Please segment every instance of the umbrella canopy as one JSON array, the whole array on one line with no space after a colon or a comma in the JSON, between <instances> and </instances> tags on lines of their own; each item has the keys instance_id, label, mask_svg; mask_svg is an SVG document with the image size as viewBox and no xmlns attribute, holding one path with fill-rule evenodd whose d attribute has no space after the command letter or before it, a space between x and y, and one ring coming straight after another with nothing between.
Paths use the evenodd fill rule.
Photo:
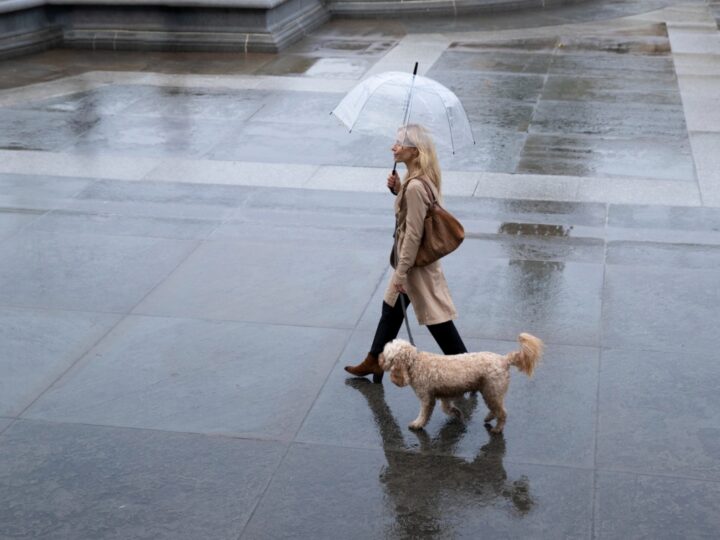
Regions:
<instances>
[{"instance_id":1,"label":"umbrella canopy","mask_svg":"<svg viewBox=\"0 0 720 540\"><path fill-rule=\"evenodd\" d=\"M398 128L408 124L419 124L429 131L437 145L454 153L461 148L475 143L470 124L461 102L453 92L434 80L425 77L402 72L386 72L368 78L353 88L332 112L351 132L356 132L382 135L395 139Z\"/></svg>"}]
</instances>

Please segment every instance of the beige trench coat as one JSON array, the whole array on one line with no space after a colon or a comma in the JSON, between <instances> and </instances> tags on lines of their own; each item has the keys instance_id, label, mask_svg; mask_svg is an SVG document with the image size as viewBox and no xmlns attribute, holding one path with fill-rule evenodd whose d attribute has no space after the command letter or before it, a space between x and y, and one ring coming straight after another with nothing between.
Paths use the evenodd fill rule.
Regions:
<instances>
[{"instance_id":1,"label":"beige trench coat","mask_svg":"<svg viewBox=\"0 0 720 540\"><path fill-rule=\"evenodd\" d=\"M391 306L395 305L399 295L394 286L396 282L402 284L410 299L419 324L424 325L432 325L442 323L456 318L457 314L439 260L424 267L413 267L424 229L424 219L432 202L421 180L410 180L401 190L395 201L395 212L397 220L395 261L397 261L396 268L388 284L383 300ZM426 180L434 195L439 196L433 182Z\"/></svg>"}]
</instances>

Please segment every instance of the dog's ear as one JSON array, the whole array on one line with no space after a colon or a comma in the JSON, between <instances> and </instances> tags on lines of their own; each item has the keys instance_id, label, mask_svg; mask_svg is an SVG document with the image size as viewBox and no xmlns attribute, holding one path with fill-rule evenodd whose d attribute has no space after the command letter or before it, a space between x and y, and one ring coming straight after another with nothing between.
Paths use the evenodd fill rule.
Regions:
<instances>
[{"instance_id":1,"label":"dog's ear","mask_svg":"<svg viewBox=\"0 0 720 540\"><path fill-rule=\"evenodd\" d=\"M415 360L417 353L417 349L410 344L401 340L395 340L396 345L393 351L393 361L391 369L391 381L399 387L408 386L411 382L409 372L409 368Z\"/></svg>"},{"instance_id":2,"label":"dog's ear","mask_svg":"<svg viewBox=\"0 0 720 540\"><path fill-rule=\"evenodd\" d=\"M409 376L407 370L405 366L399 365L394 365L390 371L390 376L391 380L396 386L401 387L406 387L409 383Z\"/></svg>"}]
</instances>

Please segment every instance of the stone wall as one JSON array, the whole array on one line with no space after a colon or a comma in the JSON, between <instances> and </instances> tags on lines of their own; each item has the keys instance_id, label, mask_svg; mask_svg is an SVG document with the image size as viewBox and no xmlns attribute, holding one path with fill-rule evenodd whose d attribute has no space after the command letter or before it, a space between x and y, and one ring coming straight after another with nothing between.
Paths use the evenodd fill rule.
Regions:
<instances>
[{"instance_id":1,"label":"stone wall","mask_svg":"<svg viewBox=\"0 0 720 540\"><path fill-rule=\"evenodd\" d=\"M54 46L105 49L247 51L260 52L277 52L326 22L331 16L350 17L394 17L425 14L448 15L470 12L492 12L528 8L542 8L554 5L588 0L264 0L0 0L0 58Z\"/></svg>"},{"instance_id":2,"label":"stone wall","mask_svg":"<svg viewBox=\"0 0 720 540\"><path fill-rule=\"evenodd\" d=\"M0 59L9 56L29 53L59 44L62 40L62 28L49 21L43 2L37 1L29 1L12 0L8 1L0 1Z\"/></svg>"}]
</instances>

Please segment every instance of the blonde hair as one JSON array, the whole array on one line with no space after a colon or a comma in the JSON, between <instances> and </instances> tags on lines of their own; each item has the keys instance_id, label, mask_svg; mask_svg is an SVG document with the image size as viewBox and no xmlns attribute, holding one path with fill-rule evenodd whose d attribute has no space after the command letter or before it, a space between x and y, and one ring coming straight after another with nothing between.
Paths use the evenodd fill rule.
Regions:
<instances>
[{"instance_id":1,"label":"blonde hair","mask_svg":"<svg viewBox=\"0 0 720 540\"><path fill-rule=\"evenodd\" d=\"M409 124L398 131L404 132L404 136L399 140L403 140L402 145L415 147L418 151L418 156L415 163L417 170L411 178L408 171L403 180L403 184L413 178L423 177L429 179L435 186L439 195L441 196L441 187L442 181L440 168L434 143L427 129L418 124Z\"/></svg>"}]
</instances>

